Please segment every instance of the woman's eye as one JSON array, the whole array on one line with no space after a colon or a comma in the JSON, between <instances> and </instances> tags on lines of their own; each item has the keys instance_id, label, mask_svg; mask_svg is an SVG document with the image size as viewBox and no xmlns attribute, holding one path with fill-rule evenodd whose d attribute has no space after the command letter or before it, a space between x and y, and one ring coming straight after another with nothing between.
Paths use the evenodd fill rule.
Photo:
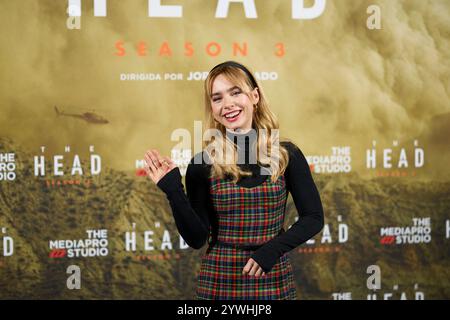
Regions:
<instances>
[{"instance_id":1,"label":"woman's eye","mask_svg":"<svg viewBox=\"0 0 450 320\"><path fill-rule=\"evenodd\" d=\"M232 96L237 95L241 93L240 91L235 91L231 93ZM216 98L211 100L214 102L217 102L221 100L221 98Z\"/></svg>"}]
</instances>

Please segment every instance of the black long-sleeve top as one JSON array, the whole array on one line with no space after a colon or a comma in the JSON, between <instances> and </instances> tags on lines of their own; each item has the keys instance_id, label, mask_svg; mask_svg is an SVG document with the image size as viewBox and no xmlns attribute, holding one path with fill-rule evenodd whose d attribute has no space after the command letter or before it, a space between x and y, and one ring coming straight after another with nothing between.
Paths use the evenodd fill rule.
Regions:
<instances>
[{"instance_id":1,"label":"black long-sleeve top","mask_svg":"<svg viewBox=\"0 0 450 320\"><path fill-rule=\"evenodd\" d=\"M291 194L300 218L285 232L278 235L257 249L251 256L266 273L270 271L280 256L305 242L322 230L324 223L323 209L319 193L313 180L309 166L306 159L300 149L293 142L280 142L289 152L289 163L284 174L285 178L287 191ZM187 195L184 191L179 168L177 167L168 172L156 185L164 191L169 201L178 231L189 246L195 249L200 249L207 242L209 235L209 227L214 225L215 214L209 189L209 177L211 166L203 161L198 161L204 156L202 151L192 158L187 168L185 179ZM262 184L268 177L260 172L260 166L249 161L249 139L247 138L245 144L244 152L239 154L239 158L245 155L245 161L239 161L238 165L244 170L252 172L252 176L242 178L236 183L241 186L249 188ZM237 136L249 135L243 133L238 133L227 130L227 136L237 143Z\"/></svg>"}]
</instances>

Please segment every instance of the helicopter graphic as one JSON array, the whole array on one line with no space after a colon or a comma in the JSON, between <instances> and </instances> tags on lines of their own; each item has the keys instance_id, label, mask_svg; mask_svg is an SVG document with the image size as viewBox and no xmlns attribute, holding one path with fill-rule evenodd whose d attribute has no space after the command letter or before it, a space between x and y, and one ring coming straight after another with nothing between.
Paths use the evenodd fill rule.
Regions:
<instances>
[{"instance_id":1,"label":"helicopter graphic","mask_svg":"<svg viewBox=\"0 0 450 320\"><path fill-rule=\"evenodd\" d=\"M90 123L99 124L105 124L109 123L109 121L101 116L93 112L87 112L80 114L75 114L63 112L58 110L58 109L55 105L54 107L55 111L58 116L65 116L78 118L86 121Z\"/></svg>"}]
</instances>

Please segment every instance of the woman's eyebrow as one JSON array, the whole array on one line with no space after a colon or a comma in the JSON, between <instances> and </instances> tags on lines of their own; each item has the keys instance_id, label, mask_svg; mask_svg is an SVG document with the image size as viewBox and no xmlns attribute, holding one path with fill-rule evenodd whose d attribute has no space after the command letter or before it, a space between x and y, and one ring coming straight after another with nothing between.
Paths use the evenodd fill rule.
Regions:
<instances>
[{"instance_id":1,"label":"woman's eyebrow","mask_svg":"<svg viewBox=\"0 0 450 320\"><path fill-rule=\"evenodd\" d=\"M230 88L226 91L229 92L235 89L239 89L239 90L241 89L237 86L234 86ZM220 92L216 92L212 94L211 97L216 96L214 95L219 95L222 93Z\"/></svg>"}]
</instances>

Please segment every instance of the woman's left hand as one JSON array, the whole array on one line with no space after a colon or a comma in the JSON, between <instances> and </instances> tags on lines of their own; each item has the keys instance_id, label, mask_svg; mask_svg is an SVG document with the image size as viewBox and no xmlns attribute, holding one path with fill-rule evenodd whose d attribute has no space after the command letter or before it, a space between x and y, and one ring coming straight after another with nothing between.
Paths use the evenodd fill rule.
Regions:
<instances>
[{"instance_id":1,"label":"woman's left hand","mask_svg":"<svg viewBox=\"0 0 450 320\"><path fill-rule=\"evenodd\" d=\"M265 273L261 267L260 267L256 261L251 258L250 258L245 266L243 270L243 274L247 274L250 276L256 276L254 277L264 276L265 274Z\"/></svg>"}]
</instances>

